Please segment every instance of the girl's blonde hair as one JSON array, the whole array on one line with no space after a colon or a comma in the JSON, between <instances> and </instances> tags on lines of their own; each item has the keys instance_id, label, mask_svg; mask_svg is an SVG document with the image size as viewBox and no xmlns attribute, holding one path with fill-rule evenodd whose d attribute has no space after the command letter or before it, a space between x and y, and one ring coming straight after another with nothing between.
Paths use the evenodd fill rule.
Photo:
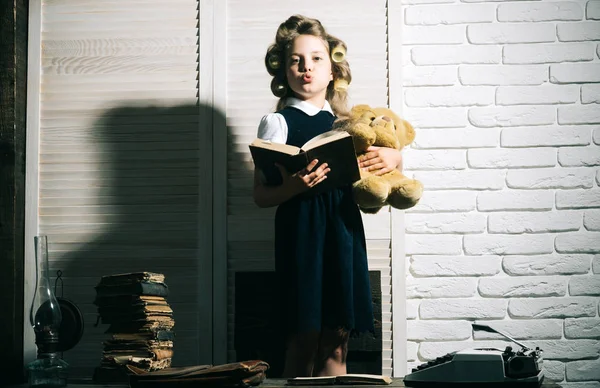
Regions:
<instances>
[{"instance_id":1,"label":"girl's blonde hair","mask_svg":"<svg viewBox=\"0 0 600 388\"><path fill-rule=\"evenodd\" d=\"M286 63L286 53L291 47L295 38L301 35L310 35L320 38L324 42L329 54L333 57L331 61L332 65L333 81L329 83L326 94L326 99L330 104L334 113L338 118L347 116L347 87L351 81L351 73L349 65L345 58L346 44L341 40L327 33L319 20L310 18L300 15L293 15L280 25L276 34L275 42L269 46L265 58L265 65L268 71L273 77L271 84L271 90L275 96L279 98L276 110L282 110L285 106L285 99L294 95L286 79L285 67Z\"/></svg>"}]
</instances>

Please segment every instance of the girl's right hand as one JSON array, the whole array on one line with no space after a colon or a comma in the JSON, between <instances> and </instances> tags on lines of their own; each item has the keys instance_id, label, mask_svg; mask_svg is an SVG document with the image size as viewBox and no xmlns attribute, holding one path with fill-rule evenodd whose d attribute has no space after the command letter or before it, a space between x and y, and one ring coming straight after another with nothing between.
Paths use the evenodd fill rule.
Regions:
<instances>
[{"instance_id":1,"label":"girl's right hand","mask_svg":"<svg viewBox=\"0 0 600 388\"><path fill-rule=\"evenodd\" d=\"M297 173L291 174L281 165L277 164L277 166L282 176L283 180L282 185L288 186L294 193L301 193L320 183L327 178L326 174L330 172L327 163L324 163L315 170L312 170L318 165L318 160L314 159L302 170L298 171Z\"/></svg>"}]
</instances>

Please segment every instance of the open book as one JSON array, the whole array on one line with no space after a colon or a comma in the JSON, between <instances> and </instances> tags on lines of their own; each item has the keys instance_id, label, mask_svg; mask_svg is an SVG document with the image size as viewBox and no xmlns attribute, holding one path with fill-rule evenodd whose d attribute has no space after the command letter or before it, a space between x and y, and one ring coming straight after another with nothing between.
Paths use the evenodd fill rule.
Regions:
<instances>
[{"instance_id":1,"label":"open book","mask_svg":"<svg viewBox=\"0 0 600 388\"><path fill-rule=\"evenodd\" d=\"M317 136L307 142L300 148L286 144L276 143L256 138L249 146L256 168L261 170L264 176L266 185L279 185L282 181L281 175L275 164L279 164L285 167L290 174L296 173L304 168L314 159L318 159L319 163L315 168L326 162L331 170L327 175L327 179L310 189L310 193L316 193L352 183L361 178L352 138L346 131L332 130Z\"/></svg>"},{"instance_id":2,"label":"open book","mask_svg":"<svg viewBox=\"0 0 600 388\"><path fill-rule=\"evenodd\" d=\"M345 374L347 375L318 377L300 377L292 378L287 380L288 385L301 386L330 385L352 385L350 384L357 385L361 384L370 385L388 385L392 383L392 379L388 376L364 374Z\"/></svg>"}]
</instances>

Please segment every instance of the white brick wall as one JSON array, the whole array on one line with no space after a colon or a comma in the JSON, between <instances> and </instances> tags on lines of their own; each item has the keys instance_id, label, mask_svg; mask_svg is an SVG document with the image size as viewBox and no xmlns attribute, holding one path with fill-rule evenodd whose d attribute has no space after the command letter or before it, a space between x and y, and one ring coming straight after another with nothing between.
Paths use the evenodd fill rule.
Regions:
<instances>
[{"instance_id":1,"label":"white brick wall","mask_svg":"<svg viewBox=\"0 0 600 388\"><path fill-rule=\"evenodd\" d=\"M488 333L471 331L471 321L481 320L521 341L544 349L546 377L568 388L600 387L600 105L600 0L540 1L431 0L404 0L403 49L404 116L417 128L417 139L404 153L406 173L424 182L425 192L420 204L406 212L407 294L408 337L407 354L409 368L454 350L477 346L505 347L502 337Z\"/></svg>"}]
</instances>

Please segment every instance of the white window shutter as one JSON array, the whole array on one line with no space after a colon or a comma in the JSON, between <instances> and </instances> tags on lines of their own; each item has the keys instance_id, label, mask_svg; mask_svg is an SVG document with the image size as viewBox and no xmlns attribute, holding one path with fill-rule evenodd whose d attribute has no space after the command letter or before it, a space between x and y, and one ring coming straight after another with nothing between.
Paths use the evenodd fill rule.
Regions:
<instances>
[{"instance_id":1,"label":"white window shutter","mask_svg":"<svg viewBox=\"0 0 600 388\"><path fill-rule=\"evenodd\" d=\"M95 326L94 288L102 275L134 271L164 272L172 297L166 298L174 310L177 334L174 362L193 363L198 360L199 339L198 328L203 322L198 313L198 194L202 173L199 169L198 114L198 4L196 0L105 0L101 1L47 0L42 2L42 32L39 187L39 232L48 235L52 275L62 269L64 280L64 297L71 299L82 309L85 320L85 332L81 342L72 350L64 353L73 375L91 376L94 367L99 366L106 325Z\"/></svg>"}]
</instances>

